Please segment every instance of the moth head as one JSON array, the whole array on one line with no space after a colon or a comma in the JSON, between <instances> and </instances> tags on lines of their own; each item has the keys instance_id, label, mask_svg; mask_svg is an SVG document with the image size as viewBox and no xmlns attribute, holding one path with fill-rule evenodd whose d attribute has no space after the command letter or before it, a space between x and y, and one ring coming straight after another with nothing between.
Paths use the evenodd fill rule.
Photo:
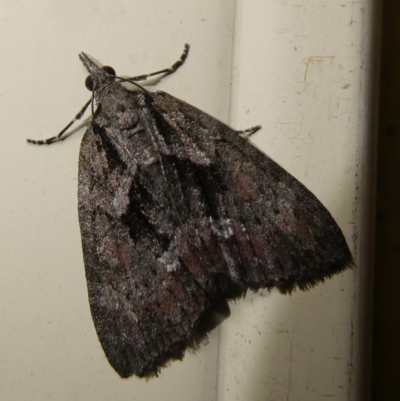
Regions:
<instances>
[{"instance_id":1,"label":"moth head","mask_svg":"<svg viewBox=\"0 0 400 401\"><path fill-rule=\"evenodd\" d=\"M86 77L85 84L86 88L90 91L93 91L94 89L104 85L109 81L110 81L110 76L113 81L116 74L114 69L113 68L108 66L103 66L105 67L102 67L92 71L90 75Z\"/></svg>"},{"instance_id":2,"label":"moth head","mask_svg":"<svg viewBox=\"0 0 400 401\"><path fill-rule=\"evenodd\" d=\"M86 78L85 83L86 88L90 91L93 91L111 81L113 81L116 75L115 70L109 66L105 66L101 67L96 64L88 55L82 52L79 57L87 69L91 74Z\"/></svg>"}]
</instances>

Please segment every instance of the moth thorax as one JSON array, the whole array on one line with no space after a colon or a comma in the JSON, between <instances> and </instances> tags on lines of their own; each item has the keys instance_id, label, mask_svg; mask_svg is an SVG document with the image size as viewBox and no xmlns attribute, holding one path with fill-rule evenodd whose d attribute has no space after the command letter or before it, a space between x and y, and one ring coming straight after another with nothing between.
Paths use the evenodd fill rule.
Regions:
<instances>
[{"instance_id":1,"label":"moth thorax","mask_svg":"<svg viewBox=\"0 0 400 401\"><path fill-rule=\"evenodd\" d=\"M104 115L112 124L114 126L120 129L128 129L134 127L139 121L138 105L137 100L133 93L120 86L118 90L114 90L106 95L103 92L98 100L101 105Z\"/></svg>"}]
</instances>

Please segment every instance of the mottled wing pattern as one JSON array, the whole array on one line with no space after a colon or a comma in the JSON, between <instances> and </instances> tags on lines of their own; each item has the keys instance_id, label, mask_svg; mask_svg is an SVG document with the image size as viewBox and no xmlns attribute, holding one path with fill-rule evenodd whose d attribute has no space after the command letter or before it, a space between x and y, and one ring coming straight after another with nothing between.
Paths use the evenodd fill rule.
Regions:
<instances>
[{"instance_id":1,"label":"mottled wing pattern","mask_svg":"<svg viewBox=\"0 0 400 401\"><path fill-rule=\"evenodd\" d=\"M291 291L295 286L305 289L344 269L352 264L352 257L342 233L328 211L309 190L277 164L229 127L185 102L160 91L149 95L152 99L151 108L158 130L149 129L158 144L165 175L181 221L182 226L192 250L197 255L200 265L190 271L207 291L229 290L231 285L247 288L276 287L283 292Z\"/></svg>"},{"instance_id":2,"label":"mottled wing pattern","mask_svg":"<svg viewBox=\"0 0 400 401\"><path fill-rule=\"evenodd\" d=\"M118 105L104 102L97 111L91 126L82 140L79 168L79 214L90 305L96 329L103 348L111 364L121 376L149 376L157 373L169 360L182 358L185 348L195 346L201 339L202 318L215 306L250 289L277 287L283 292L291 291L296 285L304 289L342 270L353 262L342 233L327 210L304 186L235 131L190 105L163 92L128 92L120 94L135 112L131 126L122 118L113 123L102 108L118 113Z\"/></svg>"},{"instance_id":3,"label":"mottled wing pattern","mask_svg":"<svg viewBox=\"0 0 400 401\"><path fill-rule=\"evenodd\" d=\"M181 359L185 348L196 344L198 337L195 328L200 316L209 305L203 290L187 270L182 268L180 260L172 253L165 252L173 236L181 249L179 233L171 222L170 206L165 203L158 189L157 174L152 171L148 174L143 166L123 162L120 157L115 157L116 147L110 141L107 129L96 125L96 118L82 140L79 167L79 217L82 235L83 250L91 311L100 342L111 364L123 378L131 375L146 376L157 374L161 366L171 359ZM157 171L157 162L151 166Z\"/></svg>"},{"instance_id":4,"label":"mottled wing pattern","mask_svg":"<svg viewBox=\"0 0 400 401\"><path fill-rule=\"evenodd\" d=\"M329 213L313 194L283 169L233 130L200 110L163 92L150 93L136 83L153 76L171 74L184 63L190 47L186 45L182 57L169 68L128 79L117 77L112 67L100 67L84 52L79 56L90 74L84 83L93 95L69 124L57 135L45 140L27 140L31 143L42 145L65 140L69 126L82 117L90 103L97 108L89 128L82 140L79 164L79 217L90 306L98 337L110 363L122 377L156 375L170 360L182 358L186 348L195 348L207 332L229 313L228 300L244 294L247 289L276 288L287 293L297 286L303 290L348 267L353 261L342 233ZM128 81L144 91L131 91L120 84Z\"/></svg>"}]
</instances>

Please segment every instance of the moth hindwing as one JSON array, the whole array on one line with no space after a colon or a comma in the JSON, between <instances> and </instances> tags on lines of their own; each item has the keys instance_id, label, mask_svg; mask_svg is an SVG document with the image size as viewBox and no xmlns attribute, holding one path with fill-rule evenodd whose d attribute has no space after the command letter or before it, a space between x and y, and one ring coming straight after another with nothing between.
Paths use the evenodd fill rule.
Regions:
<instances>
[{"instance_id":1,"label":"moth hindwing","mask_svg":"<svg viewBox=\"0 0 400 401\"><path fill-rule=\"evenodd\" d=\"M285 294L295 288L306 289L352 265L352 257L342 233L330 214L311 192L285 170L256 148L245 138L258 130L259 126L243 131L236 131L196 108L164 92L149 92L136 82L158 75L165 76L174 72L185 62L189 48L187 44L181 58L171 67L153 73L125 79L117 76L111 67L99 67L85 52L79 55L90 74L85 83L93 96L83 107L72 122L56 136L43 141L27 140L35 144L49 144L66 139L68 129L92 104L93 116L82 141L79 160L79 218L90 306L98 336L109 362L122 377L134 375L147 377L155 375L171 360L182 358L186 349L195 347L218 322L213 320L217 311L229 315L228 300L244 294L248 289L277 288ZM137 90L128 90L121 82L131 82Z\"/></svg>"}]
</instances>

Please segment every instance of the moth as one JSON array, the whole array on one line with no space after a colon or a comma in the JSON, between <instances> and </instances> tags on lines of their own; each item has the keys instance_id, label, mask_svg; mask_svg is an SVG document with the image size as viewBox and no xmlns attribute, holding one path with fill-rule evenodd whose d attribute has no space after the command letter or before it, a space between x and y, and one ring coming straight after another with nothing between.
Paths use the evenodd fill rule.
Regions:
<instances>
[{"instance_id":1,"label":"moth","mask_svg":"<svg viewBox=\"0 0 400 401\"><path fill-rule=\"evenodd\" d=\"M187 58L189 46L185 45L181 58L171 67L149 74L128 78L117 77L112 67L101 67L85 53L78 55L90 74L86 80L86 86L93 94L75 118L57 136L44 140L27 140L32 144L47 145L66 139L69 127L82 116L91 103L92 118L81 144L79 162L78 206L84 261L91 312L100 343L112 367L124 378L133 375L144 377L156 376L169 361L182 359L187 348L196 348L210 330L221 322L218 316L229 316L228 300L242 296L249 289L276 288L283 293L290 293L295 287L305 290L352 265L352 257L342 232L328 211L308 189L276 163L251 144L247 138L261 127L257 126L244 131L236 131L200 110L162 91L150 92L138 83L154 76L164 77L176 71ZM126 81L136 86L135 90L126 88Z\"/></svg>"}]
</instances>

